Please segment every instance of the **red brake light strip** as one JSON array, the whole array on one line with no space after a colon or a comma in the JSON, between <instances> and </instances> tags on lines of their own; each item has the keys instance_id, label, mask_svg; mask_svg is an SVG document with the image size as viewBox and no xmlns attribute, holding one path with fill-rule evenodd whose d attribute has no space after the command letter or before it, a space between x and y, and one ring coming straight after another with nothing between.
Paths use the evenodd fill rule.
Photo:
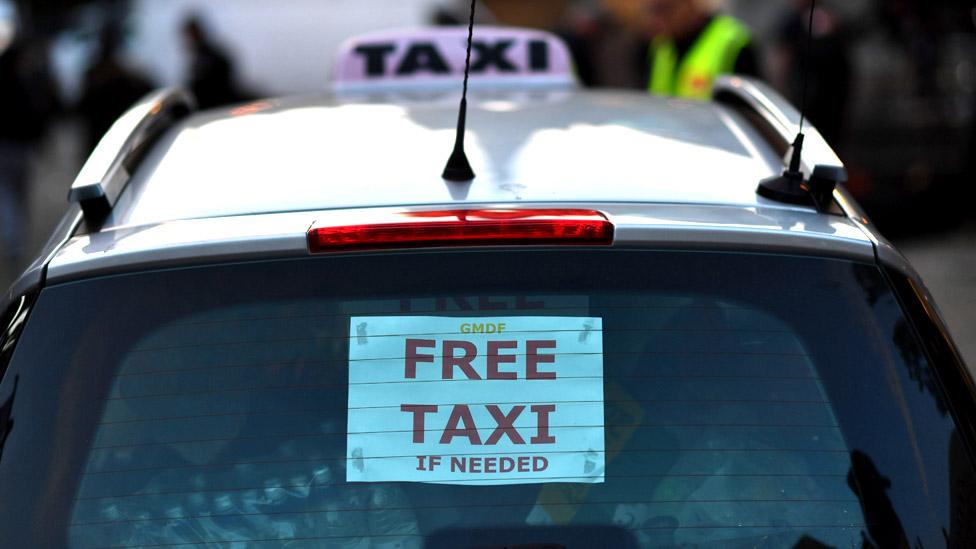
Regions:
<instances>
[{"instance_id":1,"label":"red brake light strip","mask_svg":"<svg viewBox=\"0 0 976 549\"><path fill-rule=\"evenodd\" d=\"M603 214L593 210L567 209L479 209L397 213L391 219L372 223L349 225L315 225L307 233L309 252L316 253L432 247L497 246L520 245L560 245L595 246L613 244L614 226Z\"/></svg>"}]
</instances>

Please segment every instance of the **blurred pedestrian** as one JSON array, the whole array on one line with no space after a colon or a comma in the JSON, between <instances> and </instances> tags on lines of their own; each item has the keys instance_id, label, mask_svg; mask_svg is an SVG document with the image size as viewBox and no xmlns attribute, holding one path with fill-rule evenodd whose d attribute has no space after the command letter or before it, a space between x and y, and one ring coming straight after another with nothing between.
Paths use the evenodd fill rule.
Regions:
<instances>
[{"instance_id":1,"label":"blurred pedestrian","mask_svg":"<svg viewBox=\"0 0 976 549\"><path fill-rule=\"evenodd\" d=\"M964 203L969 204L973 203L971 199L976 197L976 189L973 188L972 182L976 181L976 94L973 94L971 98L973 102L971 109L968 134L968 138L964 152L964 157L966 160L966 165L964 175L964 181L966 182L967 198ZM971 219L976 219L976 211L972 208L966 208ZM972 23L976 26L976 7L974 7L971 14Z\"/></svg>"},{"instance_id":2,"label":"blurred pedestrian","mask_svg":"<svg viewBox=\"0 0 976 549\"><path fill-rule=\"evenodd\" d=\"M629 16L640 10L639 5L645 0L602 0L594 5L575 2L525 2L521 0L485 0L476 13L476 21L480 24L537 27L556 33L567 44L573 57L576 73L582 84L588 87L619 87L645 89L647 84L645 69L648 42L634 30L639 26L638 18ZM470 14L470 0L452 0L449 4L441 6L431 14L430 21L437 25L466 25ZM631 7L630 13L619 8L623 5Z\"/></svg>"},{"instance_id":3,"label":"blurred pedestrian","mask_svg":"<svg viewBox=\"0 0 976 549\"><path fill-rule=\"evenodd\" d=\"M50 90L38 88L44 83L36 78L38 72L31 67L31 51L26 41L16 41L0 54L0 261L16 266L20 264L26 251L26 225L29 206L28 191L29 165L34 146L43 133L46 120L46 99Z\"/></svg>"},{"instance_id":4,"label":"blurred pedestrian","mask_svg":"<svg viewBox=\"0 0 976 549\"><path fill-rule=\"evenodd\" d=\"M235 68L231 58L214 40L199 17L192 16L184 22L183 33L190 55L188 85L201 108L211 108L245 100L245 96L239 89L236 82Z\"/></svg>"},{"instance_id":5,"label":"blurred pedestrian","mask_svg":"<svg viewBox=\"0 0 976 549\"><path fill-rule=\"evenodd\" d=\"M587 86L598 87L648 89L648 53L650 44L643 23L645 11L644 0L601 0L585 10L577 6L566 20L564 35L569 37L568 42L572 49L581 81Z\"/></svg>"},{"instance_id":6,"label":"blurred pedestrian","mask_svg":"<svg viewBox=\"0 0 976 549\"><path fill-rule=\"evenodd\" d=\"M488 25L504 25L543 29L557 34L568 46L572 55L577 75L582 83L587 86L607 85L599 79L606 74L613 74L619 63L602 64L606 34L616 34L603 25L611 20L600 10L562 0L550 0L546 2L526 2L522 0L484 0L475 15L477 24ZM454 0L449 4L438 7L429 18L432 24L442 26L466 25L470 16L470 0Z\"/></svg>"},{"instance_id":7,"label":"blurred pedestrian","mask_svg":"<svg viewBox=\"0 0 976 549\"><path fill-rule=\"evenodd\" d=\"M793 0L792 5L780 18L773 58L775 78L778 87L784 91L797 106L806 98L806 114L824 136L836 147L843 143L844 127L852 85L853 66L849 54L851 44L839 14L828 5L820 2L813 13L812 37L810 33L810 18L811 0Z\"/></svg>"},{"instance_id":8,"label":"blurred pedestrian","mask_svg":"<svg viewBox=\"0 0 976 549\"><path fill-rule=\"evenodd\" d=\"M760 75L760 59L750 30L745 24L730 16L717 11L712 0L644 0L646 30L651 40L649 60L648 88L653 94L703 100L709 99L715 79L722 74L735 73L756 76Z\"/></svg>"},{"instance_id":9,"label":"blurred pedestrian","mask_svg":"<svg viewBox=\"0 0 976 549\"><path fill-rule=\"evenodd\" d=\"M128 66L121 60L122 31L116 24L109 24L101 31L99 48L85 74L82 97L79 106L79 110L86 123L87 139L89 150L93 149L98 142L111 126L128 108L153 89L153 84L148 78Z\"/></svg>"},{"instance_id":10,"label":"blurred pedestrian","mask_svg":"<svg viewBox=\"0 0 976 549\"><path fill-rule=\"evenodd\" d=\"M939 92L939 81L938 72L939 58L945 37L949 35L939 22L939 3L926 0L880 0L875 3L879 18L889 34L892 41L907 52L912 63L915 75L914 87L916 95L923 97L937 96Z\"/></svg>"}]
</instances>

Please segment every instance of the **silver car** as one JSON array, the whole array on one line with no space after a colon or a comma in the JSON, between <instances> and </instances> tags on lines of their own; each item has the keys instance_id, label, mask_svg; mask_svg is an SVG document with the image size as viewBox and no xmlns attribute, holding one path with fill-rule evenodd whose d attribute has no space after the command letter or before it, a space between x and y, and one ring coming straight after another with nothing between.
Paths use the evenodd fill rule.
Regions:
<instances>
[{"instance_id":1,"label":"silver car","mask_svg":"<svg viewBox=\"0 0 976 549\"><path fill-rule=\"evenodd\" d=\"M568 547L965 547L976 543L974 386L920 280L902 256L876 232L843 188L843 165L815 130L808 131L801 167L809 184L792 197L758 192L760 182L781 172L800 119L797 111L763 84L734 76L718 81L712 102L666 100L629 92L582 91L540 55L560 55L558 40L535 33L492 28L482 74L472 80L466 140L475 180L446 182L440 174L456 135L458 83L449 54L440 73L434 50L398 52L409 38L375 36L348 49L376 76L316 97L272 99L200 113L181 90L161 91L134 107L107 134L71 188L71 207L42 255L5 296L0 324L0 538L4 547L339 547L343 548ZM499 55L525 56L528 73L511 75ZM431 78L405 78L408 58Z\"/></svg>"}]
</instances>

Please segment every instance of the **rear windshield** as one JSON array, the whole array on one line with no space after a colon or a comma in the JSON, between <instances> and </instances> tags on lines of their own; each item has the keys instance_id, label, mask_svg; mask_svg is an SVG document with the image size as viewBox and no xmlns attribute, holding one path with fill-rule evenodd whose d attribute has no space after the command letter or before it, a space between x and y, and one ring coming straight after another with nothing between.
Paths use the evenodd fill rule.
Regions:
<instances>
[{"instance_id":1,"label":"rear windshield","mask_svg":"<svg viewBox=\"0 0 976 549\"><path fill-rule=\"evenodd\" d=\"M460 547L935 547L972 538L973 473L930 366L877 267L838 260L732 253L567 250L559 251L405 253L259 262L117 276L50 287L40 297L0 388L14 423L0 456L0 539L11 546L451 548Z\"/></svg>"}]
</instances>

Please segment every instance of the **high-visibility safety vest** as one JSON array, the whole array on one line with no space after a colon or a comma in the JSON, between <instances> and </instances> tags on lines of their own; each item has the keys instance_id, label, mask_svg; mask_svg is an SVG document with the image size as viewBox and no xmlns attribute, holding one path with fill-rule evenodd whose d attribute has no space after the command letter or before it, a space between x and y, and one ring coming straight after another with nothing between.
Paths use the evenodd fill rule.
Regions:
<instances>
[{"instance_id":1,"label":"high-visibility safety vest","mask_svg":"<svg viewBox=\"0 0 976 549\"><path fill-rule=\"evenodd\" d=\"M650 59L653 63L649 91L656 95L705 100L709 99L714 81L719 75L732 73L740 52L751 42L751 33L745 25L732 17L720 14L711 21L682 59L678 60L678 53L673 41L668 38L659 38L652 42L649 54Z\"/></svg>"}]
</instances>

